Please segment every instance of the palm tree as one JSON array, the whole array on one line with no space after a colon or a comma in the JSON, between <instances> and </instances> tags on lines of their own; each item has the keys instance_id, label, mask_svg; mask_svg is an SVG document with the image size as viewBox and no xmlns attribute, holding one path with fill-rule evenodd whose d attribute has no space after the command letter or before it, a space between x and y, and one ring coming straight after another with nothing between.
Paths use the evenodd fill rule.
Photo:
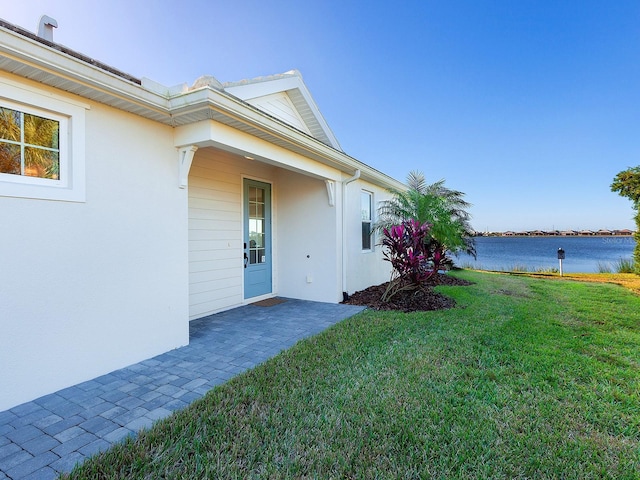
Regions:
<instances>
[{"instance_id":1,"label":"palm tree","mask_svg":"<svg viewBox=\"0 0 640 480\"><path fill-rule=\"evenodd\" d=\"M636 242L634 250L634 269L636 273L640 275L640 165L618 173L615 177L610 189L618 194L631 200L636 213L634 217L636 224L636 231L634 235Z\"/></svg>"},{"instance_id":2,"label":"palm tree","mask_svg":"<svg viewBox=\"0 0 640 480\"><path fill-rule=\"evenodd\" d=\"M379 218L375 225L379 231L401 223L406 220L412 219L431 224L430 239L443 252L448 251L454 254L465 252L475 257L476 253L470 221L470 215L467 210L472 205L464 199L465 193L456 190L452 190L444 186L445 181L441 180L431 184L427 183L423 173L418 171L411 171L407 178L408 189L404 191L391 190L393 197L389 200L383 201L378 209Z\"/></svg>"}]
</instances>

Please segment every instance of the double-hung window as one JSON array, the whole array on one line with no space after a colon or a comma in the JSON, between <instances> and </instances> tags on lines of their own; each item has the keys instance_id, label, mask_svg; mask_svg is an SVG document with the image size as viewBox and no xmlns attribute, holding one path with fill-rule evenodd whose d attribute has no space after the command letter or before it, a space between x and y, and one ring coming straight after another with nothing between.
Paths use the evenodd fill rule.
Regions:
<instances>
[{"instance_id":1,"label":"double-hung window","mask_svg":"<svg viewBox=\"0 0 640 480\"><path fill-rule=\"evenodd\" d=\"M89 106L34 88L29 88L7 79L0 79L0 196L18 197L81 202L85 200L85 182L84 153L85 111Z\"/></svg>"},{"instance_id":2,"label":"double-hung window","mask_svg":"<svg viewBox=\"0 0 640 480\"><path fill-rule=\"evenodd\" d=\"M362 233L362 251L371 251L373 242L372 235L373 209L373 195L371 192L363 191L361 193L361 211Z\"/></svg>"}]
</instances>

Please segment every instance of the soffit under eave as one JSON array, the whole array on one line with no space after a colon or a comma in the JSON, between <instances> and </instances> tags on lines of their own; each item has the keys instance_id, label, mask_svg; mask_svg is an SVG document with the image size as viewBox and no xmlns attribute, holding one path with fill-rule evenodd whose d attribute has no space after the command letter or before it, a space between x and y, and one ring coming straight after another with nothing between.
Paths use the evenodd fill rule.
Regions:
<instances>
[{"instance_id":1,"label":"soffit under eave","mask_svg":"<svg viewBox=\"0 0 640 480\"><path fill-rule=\"evenodd\" d=\"M125 97L103 89L95 85L84 83L77 80L64 77L57 73L48 71L41 68L19 62L5 56L0 55L0 71L4 71L42 84L63 91L125 111L166 124L170 124L171 119L167 111L158 106L154 107L136 100L129 96Z\"/></svg>"},{"instance_id":2,"label":"soffit under eave","mask_svg":"<svg viewBox=\"0 0 640 480\"><path fill-rule=\"evenodd\" d=\"M153 93L141 89L139 85L64 53L14 33L0 30L0 70L67 92L157 121L167 124L171 122L167 109L168 103L166 99Z\"/></svg>"}]
</instances>

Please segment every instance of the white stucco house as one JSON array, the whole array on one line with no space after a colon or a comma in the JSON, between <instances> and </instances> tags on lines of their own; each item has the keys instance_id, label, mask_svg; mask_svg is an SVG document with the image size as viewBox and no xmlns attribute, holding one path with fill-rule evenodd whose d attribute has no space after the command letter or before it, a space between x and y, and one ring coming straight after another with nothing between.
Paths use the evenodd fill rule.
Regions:
<instances>
[{"instance_id":1,"label":"white stucco house","mask_svg":"<svg viewBox=\"0 0 640 480\"><path fill-rule=\"evenodd\" d=\"M189 320L274 296L338 303L348 293L388 280L390 269L375 241L366 235L379 201L387 197L389 188L402 189L403 184L344 153L297 71L225 85L208 76L190 85L168 88L146 79L135 78L9 23L0 20L0 315L0 411L189 343Z\"/></svg>"}]
</instances>

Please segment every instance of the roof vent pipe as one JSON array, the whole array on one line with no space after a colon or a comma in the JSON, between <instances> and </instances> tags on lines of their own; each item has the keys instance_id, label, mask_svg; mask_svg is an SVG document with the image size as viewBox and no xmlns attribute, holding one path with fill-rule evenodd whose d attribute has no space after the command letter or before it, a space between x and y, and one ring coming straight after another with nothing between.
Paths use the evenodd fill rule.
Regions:
<instances>
[{"instance_id":1,"label":"roof vent pipe","mask_svg":"<svg viewBox=\"0 0 640 480\"><path fill-rule=\"evenodd\" d=\"M58 27L57 21L54 19L46 15L42 15L39 21L38 36L48 41L53 42L53 29Z\"/></svg>"}]
</instances>

